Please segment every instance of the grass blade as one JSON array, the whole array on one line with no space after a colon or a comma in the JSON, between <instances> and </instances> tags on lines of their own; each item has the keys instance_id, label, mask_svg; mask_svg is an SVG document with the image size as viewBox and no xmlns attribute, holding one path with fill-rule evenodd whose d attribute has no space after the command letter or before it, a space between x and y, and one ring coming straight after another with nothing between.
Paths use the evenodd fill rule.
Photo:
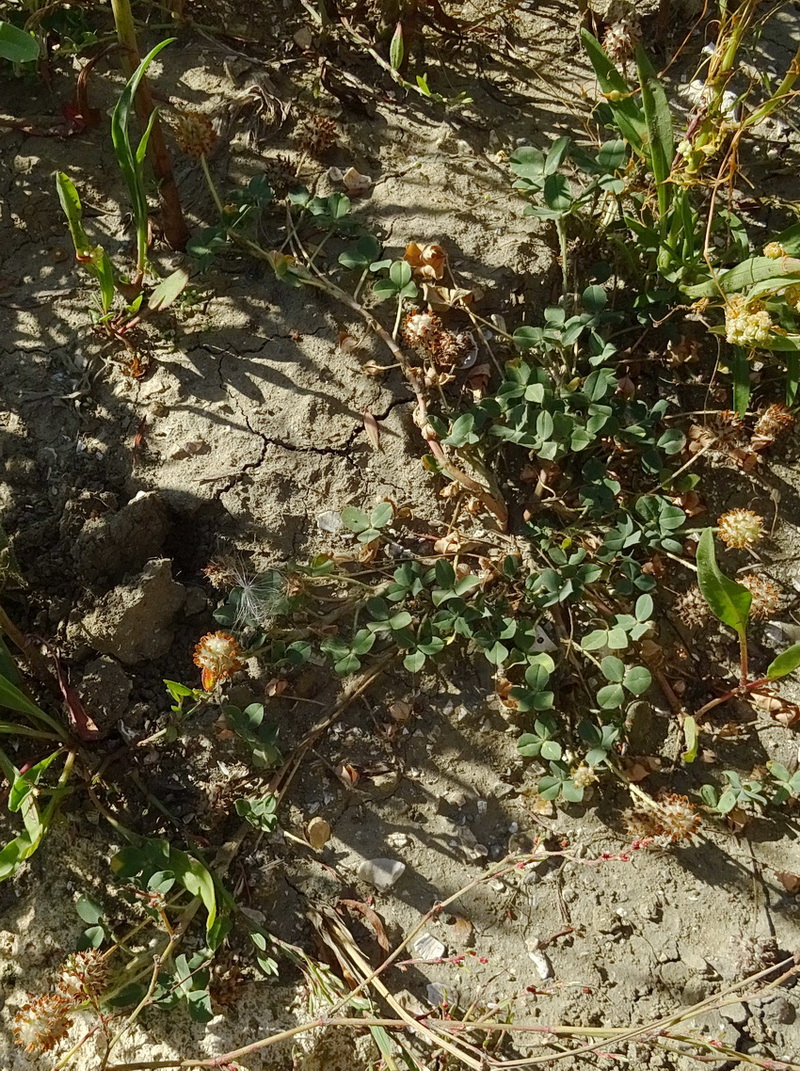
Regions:
<instances>
[{"instance_id":1,"label":"grass blade","mask_svg":"<svg viewBox=\"0 0 800 1071\"><path fill-rule=\"evenodd\" d=\"M672 185L668 182L675 151L672 118L666 94L643 48L638 44L636 54L641 90L642 104L647 127L647 142L644 150L656 182L659 210L662 219L667 215L672 197Z\"/></svg>"},{"instance_id":2,"label":"grass blade","mask_svg":"<svg viewBox=\"0 0 800 1071\"><path fill-rule=\"evenodd\" d=\"M607 99L620 132L639 156L649 159L645 147L649 137L647 124L641 108L634 98L629 85L609 58L598 41L590 32L582 28L580 36L603 93Z\"/></svg>"}]
</instances>

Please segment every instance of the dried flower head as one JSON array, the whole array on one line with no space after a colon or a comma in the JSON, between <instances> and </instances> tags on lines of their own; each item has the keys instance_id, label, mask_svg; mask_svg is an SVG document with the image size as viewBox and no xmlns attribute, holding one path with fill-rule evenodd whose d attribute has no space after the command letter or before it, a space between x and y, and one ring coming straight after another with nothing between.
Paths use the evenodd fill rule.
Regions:
<instances>
[{"instance_id":1,"label":"dried flower head","mask_svg":"<svg viewBox=\"0 0 800 1071\"><path fill-rule=\"evenodd\" d=\"M406 314L401 330L401 339L406 346L414 351L423 358L432 359L439 340L444 331L444 327L440 318L435 314L414 309Z\"/></svg>"},{"instance_id":2,"label":"dried flower head","mask_svg":"<svg viewBox=\"0 0 800 1071\"><path fill-rule=\"evenodd\" d=\"M180 149L184 153L190 157L196 159L209 156L213 150L218 139L211 119L202 112L195 110L187 110L182 112L174 123L173 130Z\"/></svg>"},{"instance_id":3,"label":"dried flower head","mask_svg":"<svg viewBox=\"0 0 800 1071\"><path fill-rule=\"evenodd\" d=\"M576 787L586 788L599 780L594 767L585 763L581 763L580 765L570 771L570 777Z\"/></svg>"},{"instance_id":4,"label":"dried flower head","mask_svg":"<svg viewBox=\"0 0 800 1071\"><path fill-rule=\"evenodd\" d=\"M792 428L796 421L796 417L787 406L781 403L772 403L760 414L753 431L752 444L755 449L760 449L770 444L784 432Z\"/></svg>"},{"instance_id":5,"label":"dried flower head","mask_svg":"<svg viewBox=\"0 0 800 1071\"><path fill-rule=\"evenodd\" d=\"M337 143L339 136L339 131L336 122L331 118L315 114L308 116L301 121L296 130L296 137L302 150L314 156L320 155Z\"/></svg>"},{"instance_id":6,"label":"dried flower head","mask_svg":"<svg viewBox=\"0 0 800 1071\"><path fill-rule=\"evenodd\" d=\"M12 1030L15 1042L30 1053L50 1051L60 1041L65 1037L73 1021L67 1016L73 1005L72 1001L59 992L35 997L29 994L30 1000L19 1009L14 1019Z\"/></svg>"},{"instance_id":7,"label":"dried flower head","mask_svg":"<svg viewBox=\"0 0 800 1071\"><path fill-rule=\"evenodd\" d=\"M626 61L632 58L640 39L640 29L638 18L633 14L609 25L604 33L602 41L603 48L613 62L624 65Z\"/></svg>"},{"instance_id":8,"label":"dried flower head","mask_svg":"<svg viewBox=\"0 0 800 1071\"><path fill-rule=\"evenodd\" d=\"M709 622L711 616L709 607L696 584L679 596L674 605L674 609L682 622L692 628L700 628Z\"/></svg>"},{"instance_id":9,"label":"dried flower head","mask_svg":"<svg viewBox=\"0 0 800 1071\"><path fill-rule=\"evenodd\" d=\"M194 664L202 669L202 686L207 691L211 691L220 681L224 680L243 667L242 648L236 639L228 633L218 631L204 635L196 646L193 658Z\"/></svg>"},{"instance_id":10,"label":"dried flower head","mask_svg":"<svg viewBox=\"0 0 800 1071\"><path fill-rule=\"evenodd\" d=\"M623 812L623 820L627 830L635 839L650 841L654 847L662 848L695 838L700 826L700 818L694 806L686 796L673 793L663 793L654 804L653 808L645 810L635 809Z\"/></svg>"},{"instance_id":11,"label":"dried flower head","mask_svg":"<svg viewBox=\"0 0 800 1071\"><path fill-rule=\"evenodd\" d=\"M785 248L780 242L773 241L766 244L763 249L763 256L773 259L778 259L787 255Z\"/></svg>"},{"instance_id":12,"label":"dried flower head","mask_svg":"<svg viewBox=\"0 0 800 1071\"><path fill-rule=\"evenodd\" d=\"M62 966L58 981L58 988L61 993L77 1002L87 999L99 998L106 988L108 977L108 963L103 954L94 949L71 954Z\"/></svg>"},{"instance_id":13,"label":"dried flower head","mask_svg":"<svg viewBox=\"0 0 800 1071\"><path fill-rule=\"evenodd\" d=\"M288 192L298 186L298 181L295 168L289 158L283 154L264 160L264 174L276 198L281 199Z\"/></svg>"},{"instance_id":14,"label":"dried flower head","mask_svg":"<svg viewBox=\"0 0 800 1071\"><path fill-rule=\"evenodd\" d=\"M773 325L769 312L760 301L748 301L745 296L736 294L728 298L725 309L726 340L733 345L746 346L755 346L768 340Z\"/></svg>"},{"instance_id":15,"label":"dried flower head","mask_svg":"<svg viewBox=\"0 0 800 1071\"><path fill-rule=\"evenodd\" d=\"M800 284L793 284L784 290L784 298L787 304L800 314Z\"/></svg>"},{"instance_id":16,"label":"dried flower head","mask_svg":"<svg viewBox=\"0 0 800 1071\"><path fill-rule=\"evenodd\" d=\"M726 546L738 549L752 547L759 541L763 534L765 519L751 510L738 508L725 512L718 520L718 534Z\"/></svg>"},{"instance_id":17,"label":"dried flower head","mask_svg":"<svg viewBox=\"0 0 800 1071\"><path fill-rule=\"evenodd\" d=\"M750 613L753 618L759 620L767 620L778 610L781 604L781 590L777 584L769 578L756 573L743 576L739 582L750 591L752 597Z\"/></svg>"}]
</instances>

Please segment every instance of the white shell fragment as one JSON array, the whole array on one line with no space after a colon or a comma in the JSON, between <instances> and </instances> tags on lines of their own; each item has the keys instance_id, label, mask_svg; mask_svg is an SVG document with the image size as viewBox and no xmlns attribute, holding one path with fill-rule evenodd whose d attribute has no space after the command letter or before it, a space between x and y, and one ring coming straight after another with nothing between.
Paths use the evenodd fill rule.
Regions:
<instances>
[{"instance_id":1,"label":"white shell fragment","mask_svg":"<svg viewBox=\"0 0 800 1071\"><path fill-rule=\"evenodd\" d=\"M343 525L339 512L331 510L322 512L317 516L316 523L319 530L328 533L336 533L342 529Z\"/></svg>"},{"instance_id":2,"label":"white shell fragment","mask_svg":"<svg viewBox=\"0 0 800 1071\"><path fill-rule=\"evenodd\" d=\"M528 946L528 954L533 963L537 973L543 982L548 983L554 981L555 976L549 960L541 950Z\"/></svg>"},{"instance_id":3,"label":"white shell fragment","mask_svg":"<svg viewBox=\"0 0 800 1071\"><path fill-rule=\"evenodd\" d=\"M440 941L428 933L424 933L414 942L411 947L415 957L426 961L443 959L446 949L445 945Z\"/></svg>"},{"instance_id":4,"label":"white shell fragment","mask_svg":"<svg viewBox=\"0 0 800 1071\"><path fill-rule=\"evenodd\" d=\"M370 860L365 860L359 865L357 873L359 878L383 892L387 891L396 883L406 870L406 865L399 861L387 858L378 858Z\"/></svg>"}]
</instances>

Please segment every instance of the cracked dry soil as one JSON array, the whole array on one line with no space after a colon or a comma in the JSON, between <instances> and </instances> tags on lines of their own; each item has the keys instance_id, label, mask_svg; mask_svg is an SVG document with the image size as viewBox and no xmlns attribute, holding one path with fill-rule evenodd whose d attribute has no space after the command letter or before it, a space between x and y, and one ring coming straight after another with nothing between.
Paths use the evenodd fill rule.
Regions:
<instances>
[{"instance_id":1,"label":"cracked dry soil","mask_svg":"<svg viewBox=\"0 0 800 1071\"><path fill-rule=\"evenodd\" d=\"M390 497L436 528L444 516L438 485L419 463L424 447L411 420L411 395L396 372L377 379L361 372L365 360L388 361L348 314L317 295L284 288L262 268L231 256L197 281L197 301L148 328L149 372L134 380L90 329L86 280L77 273L51 178L56 168L70 173L83 195L93 233L115 257L128 250L121 182L110 150L106 117L121 83L106 67L90 86L102 124L70 139L6 133L0 176L5 254L0 283L2 388L0 506L29 587L13 594L11 607L28 630L59 644L75 684L90 696L108 747L144 737L162 724L168 705L162 680L196 681L191 648L212 625L213 598L201 570L220 551L238 553L258 567L331 547L315 522L320 513ZM625 845L614 791L596 807L543 818L532 814L526 796L537 777L516 755L515 734L491 699L491 682L470 665L451 667L413 693L407 676L389 671L310 754L283 807L281 826L299 835L314 814L330 822L333 837L318 855L278 836L248 843L230 876L238 896L279 936L313 950L308 911L344 896L370 896L393 943L435 902L453 893L498 857L542 834L589 857ZM432 982L467 1004L508 1005L517 1022L610 1025L644 1022L698 1000L743 974L771 942L780 950L798 946L798 904L775 883L774 870L800 871L797 845L789 833L759 832L755 842L716 835L671 855L642 854L625 864L544 866L474 890L428 928L452 956L468 952L462 965L414 964L387 977L392 990L424 1002ZM524 6L513 31L488 38L475 52L444 57L452 92L466 87L477 103L462 114L398 99L363 55L347 54L370 112L365 118L324 93L319 105L339 118L343 139L313 172L317 193L333 191L327 168L354 166L375 181L355 212L379 230L395 255L411 240L443 242L461 284L485 290L484 313L536 314L559 283L549 238L532 229L495 154L526 139L542 145L580 123L562 101L580 102L586 75L575 44L573 8L554 3ZM23 873L0 889L0 1066L21 1071L31 1062L11 1041L9 1025L21 1002L73 948L83 926L73 908L79 893L97 898L121 922L119 896L107 861L120 842L77 797ZM261 155L292 150L291 124L310 107L317 62L291 36L302 26L294 4L269 4L277 32L254 47L251 59L211 35L184 33L152 70L159 99L221 116L251 79L265 79L290 112L286 124L253 142L234 122L210 166L222 189L232 190L258 171ZM250 783L245 757L219 735L214 713L193 720L174 744L130 751L121 770L119 806L156 833L160 820L137 795L137 777L185 824L202 829L212 851L236 828L231 802ZM215 1019L203 1027L178 1013L145 1013L117 1052L118 1061L213 1055L305 1020L307 994L288 968L278 981L255 978L242 946L215 981ZM800 1050L797 995L792 989L757 1007L741 1003L696 1023L737 1048L779 1057ZM379 1058L369 1036L321 1031L241 1060L247 1070L367 1071ZM51 127L70 93L75 73L67 61L54 69L51 85L26 83L25 115ZM356 876L361 861L380 855L400 859L407 869L391 892L377 895ZM213 213L195 166L180 160L177 175L192 226L206 225ZM286 752L317 717L317 706L271 703ZM688 1070L695 1063L644 1046L629 1053L632 1067ZM407 733L394 739L385 732L388 704L407 697L416 709ZM528 950L544 941L555 982L545 985ZM372 772L348 789L334 773L344 761ZM266 681L253 673L231 698L262 699ZM20 117L18 86L2 80L2 111ZM377 417L381 449L373 451L364 432L364 411ZM328 703L336 686L312 677L307 696ZM655 736L676 734L664 711L652 713ZM91 1044L77 1060L78 1071L99 1067ZM535 1054L541 1042L532 1033L518 1051ZM338 345L343 332L357 340L355 349Z\"/></svg>"}]
</instances>

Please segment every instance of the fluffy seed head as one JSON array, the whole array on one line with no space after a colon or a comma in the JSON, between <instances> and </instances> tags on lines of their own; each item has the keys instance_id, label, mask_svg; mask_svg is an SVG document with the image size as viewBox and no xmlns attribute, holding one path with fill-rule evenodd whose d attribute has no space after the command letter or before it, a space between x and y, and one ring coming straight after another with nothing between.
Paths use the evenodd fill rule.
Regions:
<instances>
[{"instance_id":1,"label":"fluffy seed head","mask_svg":"<svg viewBox=\"0 0 800 1071\"><path fill-rule=\"evenodd\" d=\"M181 151L190 157L196 159L210 155L217 143L217 135L212 122L208 116L197 110L182 111L173 127L175 136Z\"/></svg>"},{"instance_id":2,"label":"fluffy seed head","mask_svg":"<svg viewBox=\"0 0 800 1071\"><path fill-rule=\"evenodd\" d=\"M739 582L750 591L752 598L750 613L754 619L763 620L769 619L781 606L781 590L777 584L769 578L758 574L748 574L741 578Z\"/></svg>"},{"instance_id":3,"label":"fluffy seed head","mask_svg":"<svg viewBox=\"0 0 800 1071\"><path fill-rule=\"evenodd\" d=\"M787 255L784 246L779 242L774 241L767 243L763 249L763 255L768 258L777 259Z\"/></svg>"},{"instance_id":4,"label":"fluffy seed head","mask_svg":"<svg viewBox=\"0 0 800 1071\"><path fill-rule=\"evenodd\" d=\"M764 518L749 509L733 509L723 514L718 520L718 533L723 542L729 547L740 549L752 547L759 541L763 534L764 526Z\"/></svg>"},{"instance_id":5,"label":"fluffy seed head","mask_svg":"<svg viewBox=\"0 0 800 1071\"><path fill-rule=\"evenodd\" d=\"M29 1001L19 1009L14 1019L12 1030L15 1042L30 1053L49 1051L66 1036L72 1021L67 1015L74 1003L62 994L54 993L35 997L31 994Z\"/></svg>"},{"instance_id":6,"label":"fluffy seed head","mask_svg":"<svg viewBox=\"0 0 800 1071\"><path fill-rule=\"evenodd\" d=\"M211 691L220 681L224 680L243 667L242 648L236 639L228 633L217 631L204 635L195 647L193 661L202 671L202 686L207 691Z\"/></svg>"},{"instance_id":7,"label":"fluffy seed head","mask_svg":"<svg viewBox=\"0 0 800 1071\"><path fill-rule=\"evenodd\" d=\"M789 408L781 403L772 403L760 414L753 431L753 445L759 447L769 445L780 435L794 426L796 418Z\"/></svg>"},{"instance_id":8,"label":"fluffy seed head","mask_svg":"<svg viewBox=\"0 0 800 1071\"><path fill-rule=\"evenodd\" d=\"M674 609L682 622L693 628L699 628L707 624L711 616L709 607L696 584L685 591L675 602Z\"/></svg>"},{"instance_id":9,"label":"fluffy seed head","mask_svg":"<svg viewBox=\"0 0 800 1071\"><path fill-rule=\"evenodd\" d=\"M319 115L309 115L299 124L296 131L296 136L301 149L315 156L319 156L336 144L339 138L339 132L336 122L331 118Z\"/></svg>"},{"instance_id":10,"label":"fluffy seed head","mask_svg":"<svg viewBox=\"0 0 800 1071\"><path fill-rule=\"evenodd\" d=\"M96 950L92 949L70 955L61 968L57 987L61 993L79 1002L86 998L96 998L102 995L106 987L108 978L108 964L103 954Z\"/></svg>"},{"instance_id":11,"label":"fluffy seed head","mask_svg":"<svg viewBox=\"0 0 800 1071\"><path fill-rule=\"evenodd\" d=\"M726 340L733 345L748 346L753 347L768 340L773 325L769 312L760 301L748 302L744 295L736 295L730 296L725 306Z\"/></svg>"}]
</instances>

